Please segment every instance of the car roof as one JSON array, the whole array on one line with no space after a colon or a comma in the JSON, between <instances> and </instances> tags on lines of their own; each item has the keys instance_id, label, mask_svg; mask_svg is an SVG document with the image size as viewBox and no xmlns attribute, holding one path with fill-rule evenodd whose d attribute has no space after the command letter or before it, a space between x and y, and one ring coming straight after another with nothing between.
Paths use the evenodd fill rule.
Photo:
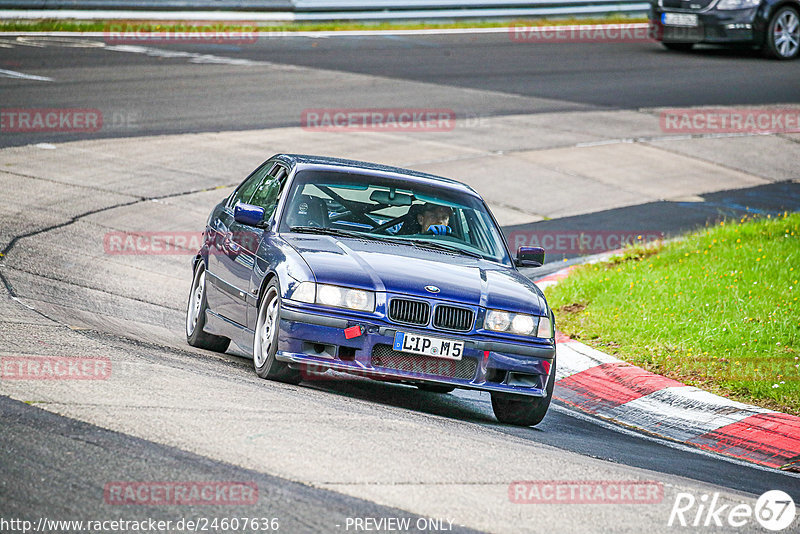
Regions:
<instances>
[{"instance_id":1,"label":"car roof","mask_svg":"<svg viewBox=\"0 0 800 534\"><path fill-rule=\"evenodd\" d=\"M463 191L479 197L478 193L469 186L461 182L447 178L414 170L374 163L333 157L298 154L280 154L272 157L300 169L317 169L321 170L356 169L367 174L405 178L416 182L442 186Z\"/></svg>"}]
</instances>

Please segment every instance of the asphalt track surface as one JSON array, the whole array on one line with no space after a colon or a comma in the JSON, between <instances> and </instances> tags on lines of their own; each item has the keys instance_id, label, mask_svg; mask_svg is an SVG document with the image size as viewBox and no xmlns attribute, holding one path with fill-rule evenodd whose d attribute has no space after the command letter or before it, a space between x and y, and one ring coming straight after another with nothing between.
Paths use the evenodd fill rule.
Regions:
<instances>
[{"instance_id":1,"label":"asphalt track surface","mask_svg":"<svg viewBox=\"0 0 800 534\"><path fill-rule=\"evenodd\" d=\"M114 50L89 44L92 40L30 40L21 45L7 36L0 51L0 68L54 79L50 82L0 78L3 108L59 107L96 108L120 122L96 134L34 134L0 135L2 147L73 140L256 129L298 125L302 110L311 107L448 107L465 117L637 108L653 106L760 105L800 102L800 62L782 63L762 60L753 52L704 48L691 55L668 53L655 44L523 45L502 36L301 38L263 40L249 46L173 45L156 48L190 54L167 64L151 51ZM219 515L241 510L114 507L102 505L102 486L110 480L255 480L263 497L258 513L280 516L286 531L336 531L346 517L417 516L412 513L341 493L310 477L276 476L267 461L262 469L237 465L202 448L163 445L166 440L143 439L77 420L82 418L40 392L29 394L31 404L41 403L49 412L2 396L0 444L3 479L0 483L0 517L67 518L104 516L178 518L193 514ZM532 458L543 457L540 479L564 478L540 447L571 452L564 467L590 480L595 469L609 469L618 476L645 476L675 487L717 490L750 499L769 489L782 489L800 500L800 478L727 460L612 427L557 405L536 429L522 429L496 424L485 396L466 393L439 396L400 386L354 380L314 383L298 388L277 387L273 394L283 402L307 402L351 416L353 438L368 426L354 421L371 410L446 437L451 431L479 445L487 432L528 448ZM68 238L79 243L94 210L105 209L100 201L57 222L26 212L25 197L6 187L1 194L5 202L17 204L18 224L3 231L5 261L14 262L1 272L9 294L62 304L43 310L55 323L6 299L1 310L9 329L2 336L5 354L36 352L36 344L63 344L71 349L121 354L144 382L164 367L215 387L270 388L252 376L251 362L234 354L214 356L180 345L183 301L153 307L147 295L121 309L110 308L108 323L93 322L82 313L93 305L78 283L63 287L72 275L58 252L47 258L49 241ZM631 219L658 216L671 231L693 227L720 214L720 206L737 215L745 203L770 213L800 207L796 184L781 183L719 195L717 204L659 203L592 212L542 224L580 225L612 221L620 228ZM124 318L136 313L179 329L174 337L125 328ZM575 532L594 524L551 513L553 531ZM111 198L106 204L130 204L133 218L149 216L143 201ZM391 457L344 459L383 469ZM99 421L114 419L114 407L98 400ZM207 55L258 62L244 68L211 58ZM616 531L613 519L601 514L597 530ZM178 183L169 195L199 190ZM224 192L202 196L203 209ZM102 290L113 296L120 292L113 280ZM482 466L489 479L497 466ZM619 509L620 518L630 520L631 512ZM489 524L481 530L509 530ZM65 332L63 324L80 326Z\"/></svg>"},{"instance_id":2,"label":"asphalt track surface","mask_svg":"<svg viewBox=\"0 0 800 534\"><path fill-rule=\"evenodd\" d=\"M257 517L278 518L280 529L291 532L328 530L335 524L345 525L347 516L400 516L418 520L413 515L329 491L322 491L275 477L207 459L190 453L110 431L55 414L0 396L0 411L4 428L0 441L4 457L4 468L2 517L30 517L33 509L50 519L75 517L76 503L81 503L80 512L85 517L105 517L109 510L103 496L105 487L110 481L139 480L216 480L253 482L258 486L259 500L270 503ZM140 521L145 517L160 521L200 520L215 517L253 517L250 506L166 506L147 505L140 507L118 506L113 519ZM471 532L461 526L453 531Z\"/></svg>"},{"instance_id":3,"label":"asphalt track surface","mask_svg":"<svg viewBox=\"0 0 800 534\"><path fill-rule=\"evenodd\" d=\"M55 37L0 38L0 68L52 78L56 83L4 80L2 102L5 108L52 106L102 109L107 123L100 136L123 136L189 132L244 130L299 125L305 108L431 107L452 109L460 118L593 109L633 109L655 107L758 105L800 102L800 62L764 61L756 51L703 47L690 54L675 54L654 43L596 43L546 44L513 42L507 33L481 35L320 38L302 37L263 38L254 43L243 45L137 43L104 45L104 37L65 40ZM200 56L167 65L143 51L129 52L134 47L186 52ZM199 72L195 63L220 61L206 56L255 62L246 68L231 68L221 77L218 68ZM402 91L381 79L410 81L452 88L445 94L434 93L424 85L414 92ZM314 75L281 76L267 65L321 69ZM40 135L0 136L0 146L36 142ZM341 72L369 75L361 84L352 79L342 84ZM98 135L63 134L59 139L94 138Z\"/></svg>"}]
</instances>

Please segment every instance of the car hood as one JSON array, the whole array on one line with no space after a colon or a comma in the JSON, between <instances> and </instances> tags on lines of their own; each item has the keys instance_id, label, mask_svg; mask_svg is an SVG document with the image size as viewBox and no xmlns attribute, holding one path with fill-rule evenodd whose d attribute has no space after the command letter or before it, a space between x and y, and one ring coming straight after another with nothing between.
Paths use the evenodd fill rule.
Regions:
<instances>
[{"instance_id":1,"label":"car hood","mask_svg":"<svg viewBox=\"0 0 800 534\"><path fill-rule=\"evenodd\" d=\"M435 251L403 244L319 235L284 234L283 238L301 255L313 272L317 282L432 298L504 310L542 315L547 314L545 301L541 292L532 282L513 268L488 261L459 254ZM426 290L425 286L436 286L440 292L435 294Z\"/></svg>"}]
</instances>

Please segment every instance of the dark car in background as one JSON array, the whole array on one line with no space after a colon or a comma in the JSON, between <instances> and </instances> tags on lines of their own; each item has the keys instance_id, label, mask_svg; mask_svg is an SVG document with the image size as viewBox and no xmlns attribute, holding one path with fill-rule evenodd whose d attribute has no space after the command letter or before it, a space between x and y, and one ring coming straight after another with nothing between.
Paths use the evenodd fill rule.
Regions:
<instances>
[{"instance_id":1,"label":"dark car in background","mask_svg":"<svg viewBox=\"0 0 800 534\"><path fill-rule=\"evenodd\" d=\"M253 358L255 371L260 377L294 384L333 371L363 375L379 380L409 384L431 392L444 393L460 388L490 392L495 415L502 422L527 426L540 423L549 406L555 379L554 317L540 289L517 269L542 265L545 253L541 248L521 247L512 257L502 233L482 198L468 186L452 180L410 170L355 161L311 156L277 155L260 166L232 194L217 205L208 218L203 246L193 261L194 276L186 315L186 335L190 345L224 352L231 341Z\"/></svg>"},{"instance_id":2,"label":"dark car in background","mask_svg":"<svg viewBox=\"0 0 800 534\"><path fill-rule=\"evenodd\" d=\"M796 0L656 0L651 4L650 15L651 27L656 38L668 49L688 51L697 43L752 45L760 48L769 56L784 60L797 58L800 47L800 1Z\"/></svg>"}]
</instances>

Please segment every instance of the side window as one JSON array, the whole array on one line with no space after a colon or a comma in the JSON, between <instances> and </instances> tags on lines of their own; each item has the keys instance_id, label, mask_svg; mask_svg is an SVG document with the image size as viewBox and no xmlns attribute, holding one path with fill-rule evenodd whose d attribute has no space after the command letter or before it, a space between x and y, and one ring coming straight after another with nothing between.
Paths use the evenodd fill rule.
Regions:
<instances>
[{"instance_id":1,"label":"side window","mask_svg":"<svg viewBox=\"0 0 800 534\"><path fill-rule=\"evenodd\" d=\"M489 237L490 233L486 225L486 222L481 218L476 216L473 211L466 219L471 239L471 244L477 248L495 254L497 253L493 244L493 242Z\"/></svg>"},{"instance_id":2,"label":"side window","mask_svg":"<svg viewBox=\"0 0 800 534\"><path fill-rule=\"evenodd\" d=\"M265 208L265 219L269 218L276 208L287 174L287 170L281 165L276 165L266 178L261 182L255 190L250 201L251 204Z\"/></svg>"},{"instance_id":3,"label":"side window","mask_svg":"<svg viewBox=\"0 0 800 534\"><path fill-rule=\"evenodd\" d=\"M273 162L269 162L256 170L240 185L232 195L228 203L228 207L233 208L238 202L249 203L251 198L264 177L273 167L278 167Z\"/></svg>"}]
</instances>

